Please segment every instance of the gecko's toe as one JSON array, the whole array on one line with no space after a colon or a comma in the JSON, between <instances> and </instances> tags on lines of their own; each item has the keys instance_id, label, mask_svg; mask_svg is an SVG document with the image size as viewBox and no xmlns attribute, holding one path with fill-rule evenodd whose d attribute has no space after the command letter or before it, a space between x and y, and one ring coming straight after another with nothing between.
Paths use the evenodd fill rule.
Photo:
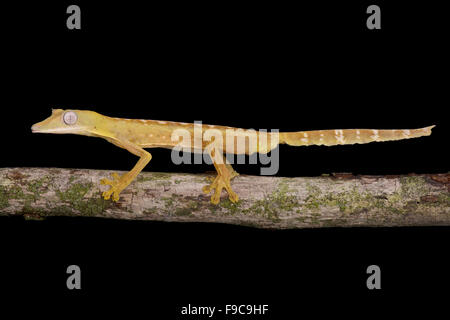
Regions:
<instances>
[{"instance_id":1,"label":"gecko's toe","mask_svg":"<svg viewBox=\"0 0 450 320\"><path fill-rule=\"evenodd\" d=\"M207 185L203 187L202 190L205 194L209 194L211 191L211 186L209 185Z\"/></svg>"},{"instance_id":2,"label":"gecko's toe","mask_svg":"<svg viewBox=\"0 0 450 320\"><path fill-rule=\"evenodd\" d=\"M236 203L239 201L239 197L238 196L235 192L231 191L232 192L228 191L229 195L229 199L231 202Z\"/></svg>"},{"instance_id":3,"label":"gecko's toe","mask_svg":"<svg viewBox=\"0 0 450 320\"><path fill-rule=\"evenodd\" d=\"M221 194L222 192L223 186L219 181L215 187L215 190L213 195L211 197L211 203L216 204L218 204L220 201Z\"/></svg>"},{"instance_id":4,"label":"gecko's toe","mask_svg":"<svg viewBox=\"0 0 450 320\"><path fill-rule=\"evenodd\" d=\"M119 182L120 178L120 176L116 173L111 173L113 180L112 180L105 178L101 179L100 182L103 185L109 185L113 186L115 184Z\"/></svg>"},{"instance_id":5,"label":"gecko's toe","mask_svg":"<svg viewBox=\"0 0 450 320\"><path fill-rule=\"evenodd\" d=\"M212 183L203 187L202 190L205 194L209 194L212 190L216 189L218 184L218 177L217 177L213 179L207 179L213 182Z\"/></svg>"},{"instance_id":6,"label":"gecko's toe","mask_svg":"<svg viewBox=\"0 0 450 320\"><path fill-rule=\"evenodd\" d=\"M114 192L112 196L112 201L117 202L119 199L120 198L119 193L115 192Z\"/></svg>"},{"instance_id":7,"label":"gecko's toe","mask_svg":"<svg viewBox=\"0 0 450 320\"><path fill-rule=\"evenodd\" d=\"M230 176L230 180L234 179L235 177L239 176L239 173L235 171L234 171L232 172L231 172Z\"/></svg>"},{"instance_id":8,"label":"gecko's toe","mask_svg":"<svg viewBox=\"0 0 450 320\"><path fill-rule=\"evenodd\" d=\"M220 201L220 193L216 192L211 196L211 203L215 205L217 205Z\"/></svg>"},{"instance_id":9,"label":"gecko's toe","mask_svg":"<svg viewBox=\"0 0 450 320\"><path fill-rule=\"evenodd\" d=\"M203 187L203 192L208 193L214 189L215 189L214 193L211 198L211 203L216 204L220 202L221 193L223 188L228 192L229 198L231 202L235 203L239 201L239 197L238 196L232 189L230 183L230 178L226 178L222 176L218 176L214 182L211 185Z\"/></svg>"},{"instance_id":10,"label":"gecko's toe","mask_svg":"<svg viewBox=\"0 0 450 320\"><path fill-rule=\"evenodd\" d=\"M117 190L117 188L111 187L111 189L106 191L102 193L103 198L106 200L112 199L111 200L116 202L119 200L120 196L120 191Z\"/></svg>"},{"instance_id":11,"label":"gecko's toe","mask_svg":"<svg viewBox=\"0 0 450 320\"><path fill-rule=\"evenodd\" d=\"M121 181L121 177L116 173L111 173L113 180L108 179L104 178L100 180L100 184L105 185L109 185L111 186L109 190L103 192L102 195L105 200L109 200L110 198L114 201L118 201L119 200L121 191L124 189L124 185Z\"/></svg>"},{"instance_id":12,"label":"gecko's toe","mask_svg":"<svg viewBox=\"0 0 450 320\"><path fill-rule=\"evenodd\" d=\"M207 176L205 179L210 183L213 183L216 178L216 177Z\"/></svg>"},{"instance_id":13,"label":"gecko's toe","mask_svg":"<svg viewBox=\"0 0 450 320\"><path fill-rule=\"evenodd\" d=\"M231 186L230 181L225 181L224 183L224 187L227 192L229 196L229 200L234 203L238 202L239 200L239 198L237 194L232 190Z\"/></svg>"},{"instance_id":14,"label":"gecko's toe","mask_svg":"<svg viewBox=\"0 0 450 320\"><path fill-rule=\"evenodd\" d=\"M112 181L108 179L104 178L100 180L100 184L105 185L111 185L112 183Z\"/></svg>"},{"instance_id":15,"label":"gecko's toe","mask_svg":"<svg viewBox=\"0 0 450 320\"><path fill-rule=\"evenodd\" d=\"M111 175L112 176L114 180L120 180L120 176L116 173L115 172L111 173Z\"/></svg>"},{"instance_id":16,"label":"gecko's toe","mask_svg":"<svg viewBox=\"0 0 450 320\"><path fill-rule=\"evenodd\" d=\"M106 191L102 193L103 198L106 200L110 199L111 193L110 191Z\"/></svg>"}]
</instances>

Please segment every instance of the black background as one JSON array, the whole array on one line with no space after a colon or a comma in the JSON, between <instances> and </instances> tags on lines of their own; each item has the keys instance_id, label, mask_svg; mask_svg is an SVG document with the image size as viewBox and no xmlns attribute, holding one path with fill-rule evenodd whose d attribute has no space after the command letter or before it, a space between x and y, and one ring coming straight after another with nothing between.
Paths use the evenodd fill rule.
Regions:
<instances>
[{"instance_id":1,"label":"black background","mask_svg":"<svg viewBox=\"0 0 450 320\"><path fill-rule=\"evenodd\" d=\"M2 152L1 167L33 166L130 170L138 158L102 140L74 135L32 135L30 125L49 116L52 108L88 109L117 117L208 123L258 129L302 130L360 128L414 128L437 124L430 137L402 141L352 146L299 148L280 146L280 176L314 176L335 171L362 174L448 173L447 139L448 39L445 10L438 2L397 1L393 2L369 2L321 1L312 3L254 2L167 2L158 5L141 2L62 1L21 3L2 6ZM388 305L401 314L426 308L429 297L435 311L449 284L447 259L449 228L337 229L272 231L224 225L110 221L93 219L53 218L37 222L14 218L0 218L3 279L0 287L15 300L49 314L61 309L83 314L88 306L101 314L123 312L127 315L142 313L152 318L184 319L178 314L182 305L269 304L271 318L283 319L282 315L322 314L367 316L372 313L383 315ZM182 172L202 172L213 169L203 165L177 166L170 161L170 150L155 149L147 171ZM82 291L75 292L65 289L66 267L74 263L82 268ZM382 291L368 291L365 285L367 265L378 264L382 271ZM66 29L66 7L72 3L81 6L82 30ZM378 3L382 12L382 30L366 29L366 7ZM238 173L259 174L258 165L236 165Z\"/></svg>"}]
</instances>

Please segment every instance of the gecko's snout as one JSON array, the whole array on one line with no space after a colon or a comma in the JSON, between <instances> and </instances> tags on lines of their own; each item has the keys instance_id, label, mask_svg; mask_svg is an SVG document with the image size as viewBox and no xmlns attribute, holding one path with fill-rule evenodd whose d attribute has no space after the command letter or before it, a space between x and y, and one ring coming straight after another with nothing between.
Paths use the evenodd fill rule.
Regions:
<instances>
[{"instance_id":1,"label":"gecko's snout","mask_svg":"<svg viewBox=\"0 0 450 320\"><path fill-rule=\"evenodd\" d=\"M35 123L35 124L31 126L31 131L34 133L40 133L45 132L45 124L44 127L40 121L39 123Z\"/></svg>"},{"instance_id":2,"label":"gecko's snout","mask_svg":"<svg viewBox=\"0 0 450 320\"><path fill-rule=\"evenodd\" d=\"M35 124L31 126L31 131L34 132L38 132L39 126L36 124Z\"/></svg>"}]
</instances>

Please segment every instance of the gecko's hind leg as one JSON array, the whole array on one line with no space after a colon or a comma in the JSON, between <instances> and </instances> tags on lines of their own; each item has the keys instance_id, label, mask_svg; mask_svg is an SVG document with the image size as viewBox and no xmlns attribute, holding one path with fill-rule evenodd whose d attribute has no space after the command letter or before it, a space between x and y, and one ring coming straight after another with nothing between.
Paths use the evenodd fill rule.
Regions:
<instances>
[{"instance_id":1,"label":"gecko's hind leg","mask_svg":"<svg viewBox=\"0 0 450 320\"><path fill-rule=\"evenodd\" d=\"M220 200L221 193L224 188L227 192L229 196L230 201L234 203L238 201L239 199L238 195L232 190L230 182L232 178L233 178L239 174L231 168L231 164L217 163L213 162L218 174L214 180L210 185L203 187L203 192L207 194L214 190L214 194L211 197L211 202L214 204L218 204Z\"/></svg>"}]
</instances>

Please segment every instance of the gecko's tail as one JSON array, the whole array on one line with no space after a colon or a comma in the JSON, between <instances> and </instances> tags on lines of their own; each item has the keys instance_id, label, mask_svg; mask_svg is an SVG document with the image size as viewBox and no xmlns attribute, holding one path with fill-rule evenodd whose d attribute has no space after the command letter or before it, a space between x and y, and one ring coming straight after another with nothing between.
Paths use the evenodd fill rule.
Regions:
<instances>
[{"instance_id":1,"label":"gecko's tail","mask_svg":"<svg viewBox=\"0 0 450 320\"><path fill-rule=\"evenodd\" d=\"M297 132L288 132L280 133L280 143L285 143L289 145L296 146L321 145L330 146L337 145L360 144L375 142L390 141L429 136L434 125L417 129L380 130L372 129L354 129L332 130L303 131Z\"/></svg>"}]
</instances>

